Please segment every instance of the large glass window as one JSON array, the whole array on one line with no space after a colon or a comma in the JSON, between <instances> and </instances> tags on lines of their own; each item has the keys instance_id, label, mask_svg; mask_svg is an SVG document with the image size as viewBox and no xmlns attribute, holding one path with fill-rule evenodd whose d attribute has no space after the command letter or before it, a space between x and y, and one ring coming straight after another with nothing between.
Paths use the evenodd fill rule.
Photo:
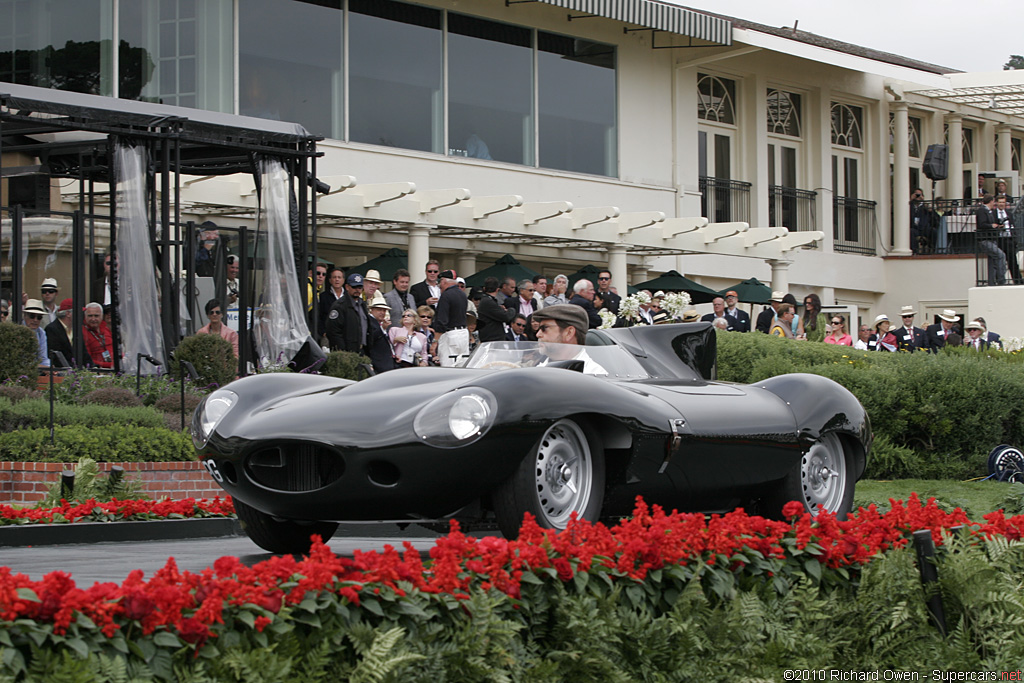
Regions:
<instances>
[{"instance_id":1,"label":"large glass window","mask_svg":"<svg viewBox=\"0 0 1024 683\"><path fill-rule=\"evenodd\" d=\"M443 148L442 46L441 11L385 0L349 0L349 47L350 111L349 138L353 141L441 153Z\"/></svg>"},{"instance_id":2,"label":"large glass window","mask_svg":"<svg viewBox=\"0 0 1024 683\"><path fill-rule=\"evenodd\" d=\"M344 85L342 68L343 58L342 45L343 25L342 0L295 1L291 0L247 0L239 4L239 114L300 123L311 133L333 138L343 138Z\"/></svg>"},{"instance_id":3,"label":"large glass window","mask_svg":"<svg viewBox=\"0 0 1024 683\"><path fill-rule=\"evenodd\" d=\"M863 120L863 111L861 107L834 102L831 106L831 138L832 144L849 147L863 148L862 124Z\"/></svg>"},{"instance_id":4,"label":"large glass window","mask_svg":"<svg viewBox=\"0 0 1024 683\"><path fill-rule=\"evenodd\" d=\"M797 137L801 137L801 95L774 89L769 89L767 93L767 129L769 133Z\"/></svg>"},{"instance_id":5,"label":"large glass window","mask_svg":"<svg viewBox=\"0 0 1024 683\"><path fill-rule=\"evenodd\" d=\"M735 111L736 92L735 81L721 77L698 73L698 118L705 120L729 124L735 124L736 120Z\"/></svg>"},{"instance_id":6,"label":"large glass window","mask_svg":"<svg viewBox=\"0 0 1024 683\"><path fill-rule=\"evenodd\" d=\"M119 28L122 45L145 51L141 59L120 63L121 97L217 111L231 112L233 108L233 16L231 0L137 0L119 3Z\"/></svg>"},{"instance_id":7,"label":"large glass window","mask_svg":"<svg viewBox=\"0 0 1024 683\"><path fill-rule=\"evenodd\" d=\"M111 82L110 25L104 18L112 16L109 0L0 0L0 80L19 84L93 94L108 94L112 92Z\"/></svg>"},{"instance_id":8,"label":"large glass window","mask_svg":"<svg viewBox=\"0 0 1024 683\"><path fill-rule=\"evenodd\" d=\"M611 176L617 173L616 86L616 57L614 47L582 39L538 32L539 124L539 160L541 167Z\"/></svg>"},{"instance_id":9,"label":"large glass window","mask_svg":"<svg viewBox=\"0 0 1024 683\"><path fill-rule=\"evenodd\" d=\"M448 42L449 154L526 164L533 164L533 66L532 33L529 29L487 21L453 13L448 13Z\"/></svg>"}]
</instances>

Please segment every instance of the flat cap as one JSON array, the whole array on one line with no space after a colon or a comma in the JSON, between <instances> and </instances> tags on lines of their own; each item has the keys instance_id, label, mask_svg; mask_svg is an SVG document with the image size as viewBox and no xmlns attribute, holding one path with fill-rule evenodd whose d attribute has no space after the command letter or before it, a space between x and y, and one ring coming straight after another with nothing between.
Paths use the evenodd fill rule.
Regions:
<instances>
[{"instance_id":1,"label":"flat cap","mask_svg":"<svg viewBox=\"0 0 1024 683\"><path fill-rule=\"evenodd\" d=\"M537 321L552 320L570 325L576 329L577 340L582 344L589 327L589 321L586 311L580 306L573 304L555 304L538 310L532 314L532 319Z\"/></svg>"}]
</instances>

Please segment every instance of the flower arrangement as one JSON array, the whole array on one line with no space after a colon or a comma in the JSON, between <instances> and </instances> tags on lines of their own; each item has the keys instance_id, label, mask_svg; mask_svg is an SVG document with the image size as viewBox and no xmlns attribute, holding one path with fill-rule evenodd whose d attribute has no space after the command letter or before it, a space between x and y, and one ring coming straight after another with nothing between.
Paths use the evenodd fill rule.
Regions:
<instances>
[{"instance_id":1,"label":"flower arrangement","mask_svg":"<svg viewBox=\"0 0 1024 683\"><path fill-rule=\"evenodd\" d=\"M619 315L635 323L640 317L639 313L641 305L645 305L651 302L651 295L645 291L640 291L623 299L620 303L619 310Z\"/></svg>"},{"instance_id":2,"label":"flower arrangement","mask_svg":"<svg viewBox=\"0 0 1024 683\"><path fill-rule=\"evenodd\" d=\"M664 298L661 305L662 309L667 311L671 317L678 320L682 319L684 311L691 306L691 296L686 292L669 292Z\"/></svg>"},{"instance_id":3,"label":"flower arrangement","mask_svg":"<svg viewBox=\"0 0 1024 683\"><path fill-rule=\"evenodd\" d=\"M598 313L603 323L597 329L609 329L614 327L617 317L614 313L603 307Z\"/></svg>"},{"instance_id":4,"label":"flower arrangement","mask_svg":"<svg viewBox=\"0 0 1024 683\"><path fill-rule=\"evenodd\" d=\"M80 503L61 500L59 505L54 507L18 508L0 503L0 526L56 523L131 521L217 517L234 517L234 508L230 496L222 499L218 496L211 500L189 498L177 500L112 500L108 502L98 502L93 498Z\"/></svg>"}]
</instances>

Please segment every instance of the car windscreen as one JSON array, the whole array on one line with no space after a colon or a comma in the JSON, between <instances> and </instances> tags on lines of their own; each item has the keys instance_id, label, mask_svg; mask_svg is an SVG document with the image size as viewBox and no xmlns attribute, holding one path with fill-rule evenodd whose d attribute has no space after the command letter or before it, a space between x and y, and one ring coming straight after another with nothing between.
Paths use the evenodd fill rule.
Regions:
<instances>
[{"instance_id":1,"label":"car windscreen","mask_svg":"<svg viewBox=\"0 0 1024 683\"><path fill-rule=\"evenodd\" d=\"M585 346L540 342L523 342L502 341L481 343L465 363L463 367L479 369L502 369L528 367L561 367L600 377L616 379L645 379L651 376L632 355L619 346Z\"/></svg>"}]
</instances>

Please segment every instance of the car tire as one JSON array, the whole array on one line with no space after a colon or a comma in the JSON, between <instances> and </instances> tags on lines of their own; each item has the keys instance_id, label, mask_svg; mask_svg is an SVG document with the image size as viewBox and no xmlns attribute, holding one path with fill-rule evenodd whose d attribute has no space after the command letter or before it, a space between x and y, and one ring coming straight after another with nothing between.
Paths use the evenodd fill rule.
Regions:
<instances>
[{"instance_id":1,"label":"car tire","mask_svg":"<svg viewBox=\"0 0 1024 683\"><path fill-rule=\"evenodd\" d=\"M835 433L821 435L802 456L782 482L778 489L769 496L766 505L769 516L782 519L782 506L793 500L803 503L804 509L813 516L817 516L822 508L837 515L838 519L845 519L852 508L855 484L854 461L849 448L841 437Z\"/></svg>"},{"instance_id":2,"label":"car tire","mask_svg":"<svg viewBox=\"0 0 1024 683\"><path fill-rule=\"evenodd\" d=\"M339 524L331 522L317 522L303 523L285 520L277 520L273 517L235 499L234 506L243 531L257 546L276 554L307 554L311 546L310 536L318 534L324 542L328 541L336 531Z\"/></svg>"},{"instance_id":3,"label":"car tire","mask_svg":"<svg viewBox=\"0 0 1024 683\"><path fill-rule=\"evenodd\" d=\"M551 425L521 462L517 470L495 493L492 499L499 528L506 538L516 538L526 512L531 513L542 528L563 529L569 524L572 512L576 512L578 518L594 522L599 519L604 497L605 479L605 466L603 445L599 435L583 421L572 419L562 419Z\"/></svg>"}]
</instances>

